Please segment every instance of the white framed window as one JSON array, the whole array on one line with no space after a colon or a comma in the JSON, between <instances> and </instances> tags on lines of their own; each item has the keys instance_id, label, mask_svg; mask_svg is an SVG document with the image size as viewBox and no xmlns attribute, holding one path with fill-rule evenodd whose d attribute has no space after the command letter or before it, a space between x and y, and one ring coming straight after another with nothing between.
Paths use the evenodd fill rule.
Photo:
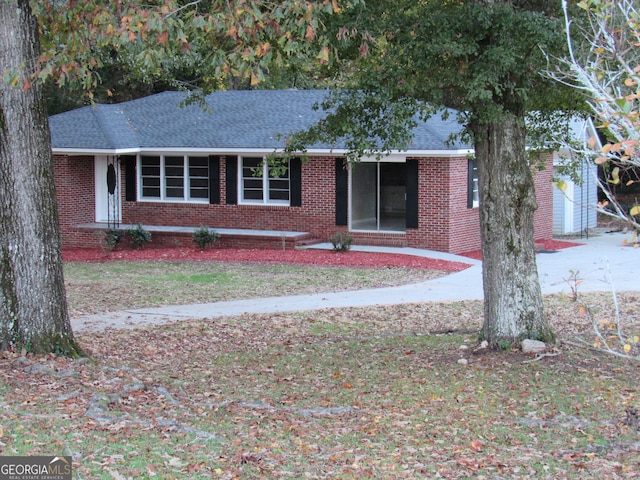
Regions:
<instances>
[{"instance_id":1,"label":"white framed window","mask_svg":"<svg viewBox=\"0 0 640 480\"><path fill-rule=\"evenodd\" d=\"M468 162L468 174L467 197L467 208L479 208L479 193L478 174L477 161L471 158Z\"/></svg>"},{"instance_id":2,"label":"white framed window","mask_svg":"<svg viewBox=\"0 0 640 480\"><path fill-rule=\"evenodd\" d=\"M240 202L248 204L259 204L290 205L290 171L288 162L282 166L274 167L269 166L268 163L264 157L241 157L239 163Z\"/></svg>"},{"instance_id":3,"label":"white framed window","mask_svg":"<svg viewBox=\"0 0 640 480\"><path fill-rule=\"evenodd\" d=\"M183 155L139 155L139 167L140 199L173 202L187 201L192 202L207 202L209 198L209 170L208 157L203 157Z\"/></svg>"}]
</instances>

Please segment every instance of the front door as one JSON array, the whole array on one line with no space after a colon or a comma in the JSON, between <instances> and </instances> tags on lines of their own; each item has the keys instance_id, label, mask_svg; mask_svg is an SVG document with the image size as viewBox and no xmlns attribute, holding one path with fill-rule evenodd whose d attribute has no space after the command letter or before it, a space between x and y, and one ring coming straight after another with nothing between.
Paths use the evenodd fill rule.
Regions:
<instances>
[{"instance_id":1,"label":"front door","mask_svg":"<svg viewBox=\"0 0 640 480\"><path fill-rule=\"evenodd\" d=\"M120 169L117 157L111 156L95 156L95 222L107 223L111 226L117 227L121 221L120 196Z\"/></svg>"},{"instance_id":2,"label":"front door","mask_svg":"<svg viewBox=\"0 0 640 480\"><path fill-rule=\"evenodd\" d=\"M404 232L406 228L406 163L378 162L362 162L352 166L351 185L351 230Z\"/></svg>"}]
</instances>

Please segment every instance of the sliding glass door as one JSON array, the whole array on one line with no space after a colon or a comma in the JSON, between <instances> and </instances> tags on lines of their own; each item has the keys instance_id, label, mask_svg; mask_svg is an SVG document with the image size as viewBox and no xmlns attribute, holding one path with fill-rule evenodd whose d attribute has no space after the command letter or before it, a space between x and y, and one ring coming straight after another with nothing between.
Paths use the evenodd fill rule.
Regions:
<instances>
[{"instance_id":1,"label":"sliding glass door","mask_svg":"<svg viewBox=\"0 0 640 480\"><path fill-rule=\"evenodd\" d=\"M406 221L406 163L374 162L363 162L353 165L351 173L351 230L379 231L405 231Z\"/></svg>"}]
</instances>

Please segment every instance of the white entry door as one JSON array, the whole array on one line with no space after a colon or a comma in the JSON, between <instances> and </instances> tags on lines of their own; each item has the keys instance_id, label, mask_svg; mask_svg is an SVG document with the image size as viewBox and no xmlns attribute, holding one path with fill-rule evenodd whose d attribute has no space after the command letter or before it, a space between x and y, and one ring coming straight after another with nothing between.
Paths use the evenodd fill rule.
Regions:
<instances>
[{"instance_id":1,"label":"white entry door","mask_svg":"<svg viewBox=\"0 0 640 480\"><path fill-rule=\"evenodd\" d=\"M106 223L121 223L120 183L120 169L117 157L107 156L95 156L95 221Z\"/></svg>"}]
</instances>

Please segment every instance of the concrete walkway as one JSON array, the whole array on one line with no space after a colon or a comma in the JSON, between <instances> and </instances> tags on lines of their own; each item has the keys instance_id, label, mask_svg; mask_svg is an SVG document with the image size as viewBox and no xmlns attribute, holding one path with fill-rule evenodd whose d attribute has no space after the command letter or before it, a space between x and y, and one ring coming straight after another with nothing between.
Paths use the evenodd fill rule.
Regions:
<instances>
[{"instance_id":1,"label":"concrete walkway","mask_svg":"<svg viewBox=\"0 0 640 480\"><path fill-rule=\"evenodd\" d=\"M471 268L436 279L416 284L376 289L281 297L274 297L201 304L139 309L71 318L74 331L80 333L115 328L131 328L151 324L164 324L191 318L210 318L239 315L250 313L271 313L310 310L338 307L356 307L410 303L483 299L481 262L464 257L438 252L407 248L353 246L352 250L398 253L469 263ZM614 287L617 291L640 290L640 249L622 245L632 237L628 233L605 233L588 238L573 241L583 245L548 253L538 253L537 258L541 286L544 294L564 292L570 293L574 283L569 279L575 271L580 282L578 292L597 291L611 291ZM316 248L329 248L327 244Z\"/></svg>"}]
</instances>

